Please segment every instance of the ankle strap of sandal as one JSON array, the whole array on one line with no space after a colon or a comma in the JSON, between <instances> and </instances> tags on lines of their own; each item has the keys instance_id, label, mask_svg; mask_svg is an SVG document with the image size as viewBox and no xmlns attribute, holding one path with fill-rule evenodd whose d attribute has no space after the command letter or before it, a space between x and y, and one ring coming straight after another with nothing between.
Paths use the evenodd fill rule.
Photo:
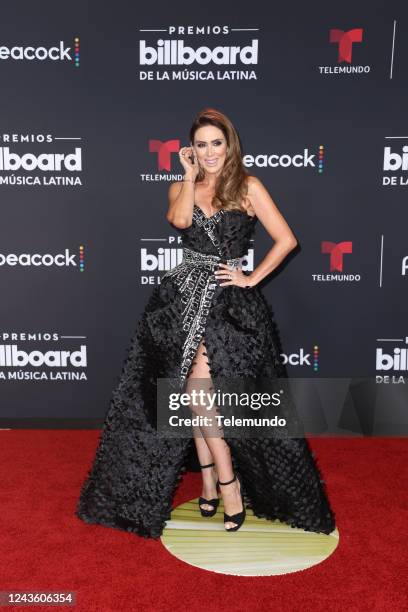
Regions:
<instances>
[{"instance_id":1,"label":"ankle strap of sandal","mask_svg":"<svg viewBox=\"0 0 408 612\"><path fill-rule=\"evenodd\" d=\"M232 483L237 480L236 473L233 478L229 481L225 482L218 481L218 484L221 485L227 485Z\"/></svg>"},{"instance_id":2,"label":"ankle strap of sandal","mask_svg":"<svg viewBox=\"0 0 408 612\"><path fill-rule=\"evenodd\" d=\"M206 468L215 466L215 463L214 462L206 465L200 465L200 468Z\"/></svg>"}]
</instances>

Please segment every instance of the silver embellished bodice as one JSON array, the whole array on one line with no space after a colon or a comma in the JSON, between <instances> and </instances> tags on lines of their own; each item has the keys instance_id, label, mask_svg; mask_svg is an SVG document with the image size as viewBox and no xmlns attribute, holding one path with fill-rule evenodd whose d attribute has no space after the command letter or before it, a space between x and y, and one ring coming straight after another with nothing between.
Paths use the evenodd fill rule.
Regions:
<instances>
[{"instance_id":1,"label":"silver embellished bodice","mask_svg":"<svg viewBox=\"0 0 408 612\"><path fill-rule=\"evenodd\" d=\"M166 273L162 278L162 282L170 277L180 291L183 308L182 314L183 318L182 323L183 330L186 334L183 349L183 356L180 373L181 383L185 381L200 342L204 335L206 321L218 283L213 271L219 269L218 265L221 261L233 268L241 268L241 260L247 254L256 219L248 216L245 212L220 210L210 217L206 216L198 206L194 205L192 224L189 228L181 230L183 237L183 259L181 263Z\"/></svg>"},{"instance_id":2,"label":"silver embellished bodice","mask_svg":"<svg viewBox=\"0 0 408 612\"><path fill-rule=\"evenodd\" d=\"M195 251L207 254L215 254L220 256L225 259L240 257L244 256L247 252L254 234L257 217L251 217L242 211L236 210L226 210L222 209L218 211L211 217L207 217L199 207L194 204L192 223L190 227L179 230L182 238L183 246Z\"/></svg>"}]
</instances>

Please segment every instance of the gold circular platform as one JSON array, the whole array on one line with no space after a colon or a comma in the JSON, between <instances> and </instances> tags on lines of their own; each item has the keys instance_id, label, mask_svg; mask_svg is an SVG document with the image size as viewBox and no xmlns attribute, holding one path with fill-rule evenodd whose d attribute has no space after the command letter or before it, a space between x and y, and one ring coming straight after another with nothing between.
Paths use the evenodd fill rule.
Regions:
<instances>
[{"instance_id":1,"label":"gold circular platform","mask_svg":"<svg viewBox=\"0 0 408 612\"><path fill-rule=\"evenodd\" d=\"M182 561L199 568L224 574L247 576L258 576L279 575L304 570L320 563L329 557L338 546L339 536L337 528L329 535L293 528L278 521L271 521L255 517L251 510L247 510L247 515L243 526L236 532L229 533L224 530L223 521L223 507L221 498L217 514L211 518L204 518L200 515L197 498L180 505L173 510L161 537L162 542L169 552Z\"/></svg>"}]
</instances>

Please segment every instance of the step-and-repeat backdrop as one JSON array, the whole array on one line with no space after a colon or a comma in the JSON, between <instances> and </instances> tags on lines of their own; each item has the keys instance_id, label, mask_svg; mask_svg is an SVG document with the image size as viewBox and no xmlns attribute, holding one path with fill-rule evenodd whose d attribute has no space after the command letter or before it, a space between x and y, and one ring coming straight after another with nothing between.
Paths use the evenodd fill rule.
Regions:
<instances>
[{"instance_id":1,"label":"step-and-repeat backdrop","mask_svg":"<svg viewBox=\"0 0 408 612\"><path fill-rule=\"evenodd\" d=\"M218 108L232 120L243 142L245 166L264 183L298 239L300 247L262 286L274 312L290 377L374 377L378 385L400 385L408 367L407 281L408 265L407 223L408 145L408 7L356 3L352 5L294 2L283 9L261 3L213 3L55 2L26 0L3 5L0 32L1 117L0 146L1 235L0 372L2 422L20 418L102 419L108 405L111 392L118 379L129 342L151 290L182 253L178 234L165 219L169 183L182 178L178 149L189 144L188 131L196 113L206 107ZM248 257L249 267L257 264L273 244L260 223Z\"/></svg>"}]
</instances>

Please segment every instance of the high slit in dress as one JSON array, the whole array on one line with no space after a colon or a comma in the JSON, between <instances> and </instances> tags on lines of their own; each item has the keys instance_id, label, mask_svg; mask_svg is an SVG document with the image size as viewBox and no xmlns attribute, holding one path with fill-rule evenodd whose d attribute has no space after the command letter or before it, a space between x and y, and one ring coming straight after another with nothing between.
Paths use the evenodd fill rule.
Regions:
<instances>
[{"instance_id":1,"label":"high slit in dress","mask_svg":"<svg viewBox=\"0 0 408 612\"><path fill-rule=\"evenodd\" d=\"M183 249L182 262L164 274L159 285L154 288L131 338L118 383L112 393L92 465L82 485L75 514L86 522L117 528L149 538L159 538L170 516L175 492L186 469L186 464L193 438L172 438L159 435L155 423L157 379L166 378L185 383L201 340L204 340L211 376L225 378L233 377L277 379L287 377L286 369L281 363L277 331L270 306L259 287L220 286L213 274L220 261L233 266L239 264L247 254L257 219L240 210L218 210L212 217L208 216L195 204L191 226L181 230ZM291 526L328 534L335 530L335 518L328 499L326 487L306 438L236 437L224 440L229 444L234 467L241 475L246 506L257 516L271 520L277 519Z\"/></svg>"}]
</instances>

